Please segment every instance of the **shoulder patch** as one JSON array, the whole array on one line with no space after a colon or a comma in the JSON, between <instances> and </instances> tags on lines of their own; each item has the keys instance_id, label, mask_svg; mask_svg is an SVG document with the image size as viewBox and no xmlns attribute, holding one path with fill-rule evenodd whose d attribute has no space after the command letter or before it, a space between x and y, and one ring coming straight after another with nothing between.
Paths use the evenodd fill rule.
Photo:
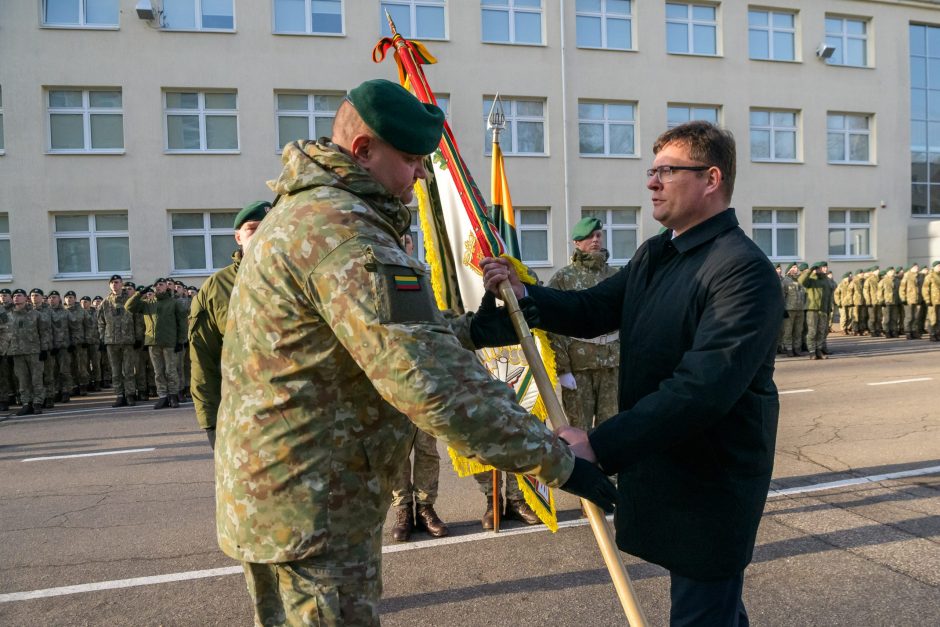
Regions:
<instances>
[{"instance_id":1,"label":"shoulder patch","mask_svg":"<svg viewBox=\"0 0 940 627\"><path fill-rule=\"evenodd\" d=\"M371 276L376 308L380 321L384 324L419 323L442 323L443 319L435 304L426 269L423 264L401 251L390 247L370 246L366 248L367 266Z\"/></svg>"}]
</instances>

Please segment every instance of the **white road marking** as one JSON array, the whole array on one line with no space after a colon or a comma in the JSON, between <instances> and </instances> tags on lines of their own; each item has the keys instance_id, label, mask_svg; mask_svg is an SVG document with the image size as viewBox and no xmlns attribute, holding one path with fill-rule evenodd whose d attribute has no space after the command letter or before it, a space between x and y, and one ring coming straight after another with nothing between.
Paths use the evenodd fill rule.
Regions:
<instances>
[{"instance_id":1,"label":"white road marking","mask_svg":"<svg viewBox=\"0 0 940 627\"><path fill-rule=\"evenodd\" d=\"M900 380L877 382L867 383L867 385L872 386L885 385L905 383L927 381L933 380L933 377L923 377L919 378L916 378Z\"/></svg>"},{"instance_id":2,"label":"white road marking","mask_svg":"<svg viewBox=\"0 0 940 627\"><path fill-rule=\"evenodd\" d=\"M129 449L89 453L75 454L70 454L54 456L27 458L20 461L24 462L42 461L62 459L114 455L154 451L155 447L148 447L150 448Z\"/></svg>"},{"instance_id":3,"label":"white road marking","mask_svg":"<svg viewBox=\"0 0 940 627\"><path fill-rule=\"evenodd\" d=\"M813 389L795 389L797 390L778 391L778 395L793 394L810 393L816 391Z\"/></svg>"},{"instance_id":4,"label":"white road marking","mask_svg":"<svg viewBox=\"0 0 940 627\"><path fill-rule=\"evenodd\" d=\"M244 571L239 565L205 570L191 571L144 577L106 581L44 589L0 594L0 604L12 602L107 590L117 589L240 574ZM385 546L382 554L388 554L463 543L503 538L534 533L543 533L549 530L543 525L505 530L497 534L490 532L482 532L453 537ZM940 473L940 465L926 468L884 474L781 490L770 490L769 497L771 498L901 478ZM575 528L589 525L589 520L582 518L559 522L559 528ZM612 520L612 516L608 516L607 520Z\"/></svg>"}]
</instances>

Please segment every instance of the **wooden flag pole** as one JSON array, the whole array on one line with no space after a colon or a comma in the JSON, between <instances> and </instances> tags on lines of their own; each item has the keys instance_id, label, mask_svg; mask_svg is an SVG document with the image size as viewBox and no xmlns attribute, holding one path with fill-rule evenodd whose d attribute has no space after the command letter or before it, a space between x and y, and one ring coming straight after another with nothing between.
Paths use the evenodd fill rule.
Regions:
<instances>
[{"instance_id":1,"label":"wooden flag pole","mask_svg":"<svg viewBox=\"0 0 940 627\"><path fill-rule=\"evenodd\" d=\"M592 502L582 498L582 505L586 512L600 550L629 623L633 627L644 627L648 624L638 602L630 579L615 544L612 531L602 510ZM546 405L549 420L553 429L569 424L563 409L553 388L535 341L521 311L513 289L508 280L500 284L499 289L500 295L508 310L542 400Z\"/></svg>"},{"instance_id":2,"label":"wooden flag pole","mask_svg":"<svg viewBox=\"0 0 940 627\"><path fill-rule=\"evenodd\" d=\"M492 477L493 493L492 497L493 513L493 532L498 534L500 525L500 517L501 513L499 504L501 491L500 486L500 472L494 468L492 471Z\"/></svg>"}]
</instances>

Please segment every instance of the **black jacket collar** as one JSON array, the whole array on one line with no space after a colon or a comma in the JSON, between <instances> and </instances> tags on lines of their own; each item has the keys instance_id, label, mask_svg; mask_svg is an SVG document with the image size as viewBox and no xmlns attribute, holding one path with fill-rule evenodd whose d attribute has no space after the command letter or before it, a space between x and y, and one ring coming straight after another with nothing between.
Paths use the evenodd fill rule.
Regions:
<instances>
[{"instance_id":1,"label":"black jacket collar","mask_svg":"<svg viewBox=\"0 0 940 627\"><path fill-rule=\"evenodd\" d=\"M682 254L704 243L713 239L722 233L738 226L734 208L729 208L693 227L676 238L672 239L673 244L678 252ZM671 236L671 231L667 231L662 235L668 240Z\"/></svg>"}]
</instances>

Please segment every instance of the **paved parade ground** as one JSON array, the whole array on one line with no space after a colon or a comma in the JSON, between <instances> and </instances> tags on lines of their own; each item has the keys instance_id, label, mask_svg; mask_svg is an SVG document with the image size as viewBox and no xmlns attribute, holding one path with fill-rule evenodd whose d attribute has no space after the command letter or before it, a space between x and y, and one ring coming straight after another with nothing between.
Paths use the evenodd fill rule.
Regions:
<instances>
[{"instance_id":1,"label":"paved parade ground","mask_svg":"<svg viewBox=\"0 0 940 627\"><path fill-rule=\"evenodd\" d=\"M747 570L744 597L754 625L936 625L940 611L940 345L934 342L831 336L829 361L779 358L775 379L782 397L774 479L752 564ZM37 416L0 418L0 625L251 625L251 610L240 568L218 550L215 540L212 459L204 434L197 427L191 404L154 412L147 403L134 408L110 409L111 397L102 393L78 399ZM444 455L437 511L450 526L452 536L436 541L419 532L409 544L395 544L386 530L382 625L623 625L623 616L591 533L573 497L556 494L562 526L558 533L510 522L499 534L481 531L479 520L486 505L474 481L456 477ZM639 598L651 625L665 625L668 617L668 578L662 569L624 555Z\"/></svg>"}]
</instances>

